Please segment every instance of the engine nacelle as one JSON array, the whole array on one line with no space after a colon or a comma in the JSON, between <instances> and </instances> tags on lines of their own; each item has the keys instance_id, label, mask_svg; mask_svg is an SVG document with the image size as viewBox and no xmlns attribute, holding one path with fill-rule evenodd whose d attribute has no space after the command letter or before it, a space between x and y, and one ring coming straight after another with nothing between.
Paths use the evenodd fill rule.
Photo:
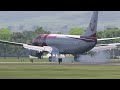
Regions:
<instances>
[{"instance_id":1,"label":"engine nacelle","mask_svg":"<svg viewBox=\"0 0 120 90\"><path fill-rule=\"evenodd\" d=\"M43 55L43 52L33 51L34 50L30 51L30 55L36 57L38 57L38 59L41 59Z\"/></svg>"}]
</instances>

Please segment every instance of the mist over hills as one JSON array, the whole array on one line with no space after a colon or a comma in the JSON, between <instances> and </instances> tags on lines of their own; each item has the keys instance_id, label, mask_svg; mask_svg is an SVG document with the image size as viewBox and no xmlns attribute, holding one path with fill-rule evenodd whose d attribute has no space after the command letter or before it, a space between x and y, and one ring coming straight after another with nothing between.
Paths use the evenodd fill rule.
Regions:
<instances>
[{"instance_id":1,"label":"mist over hills","mask_svg":"<svg viewBox=\"0 0 120 90\"><path fill-rule=\"evenodd\" d=\"M12 31L19 31L30 30L30 31L36 28L36 26L42 26L44 29L53 33L59 32L59 31L66 34L67 33L69 32L70 28L75 27L81 27L86 28L88 25L90 21L92 13L92 11L0 11L0 28L6 27L10 27ZM98 26L98 30L103 30L104 28L104 26L113 26L120 27L120 11L100 11L99 13ZM15 29L12 29L13 28Z\"/></svg>"}]
</instances>

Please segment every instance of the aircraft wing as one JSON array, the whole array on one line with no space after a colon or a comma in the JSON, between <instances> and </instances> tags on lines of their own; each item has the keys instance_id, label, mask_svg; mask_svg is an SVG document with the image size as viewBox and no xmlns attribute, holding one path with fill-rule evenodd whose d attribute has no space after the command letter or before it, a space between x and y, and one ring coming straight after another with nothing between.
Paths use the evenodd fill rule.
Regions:
<instances>
[{"instance_id":1,"label":"aircraft wing","mask_svg":"<svg viewBox=\"0 0 120 90\"><path fill-rule=\"evenodd\" d=\"M26 44L23 44L23 46L25 49L38 51L40 52L41 51L46 51L50 53L52 52L53 48L49 46L44 46L42 47L38 46L34 46Z\"/></svg>"},{"instance_id":2,"label":"aircraft wing","mask_svg":"<svg viewBox=\"0 0 120 90\"><path fill-rule=\"evenodd\" d=\"M105 38L97 39L97 41L102 41L109 40L120 39L120 37L117 37L113 38Z\"/></svg>"},{"instance_id":3,"label":"aircraft wing","mask_svg":"<svg viewBox=\"0 0 120 90\"><path fill-rule=\"evenodd\" d=\"M0 43L2 43L14 45L23 46L24 43L20 43L12 42L1 40L0 39Z\"/></svg>"},{"instance_id":4,"label":"aircraft wing","mask_svg":"<svg viewBox=\"0 0 120 90\"><path fill-rule=\"evenodd\" d=\"M95 47L91 50L89 51L97 52L101 51L114 49L118 47L114 45L110 45L112 46L101 46Z\"/></svg>"},{"instance_id":5,"label":"aircraft wing","mask_svg":"<svg viewBox=\"0 0 120 90\"><path fill-rule=\"evenodd\" d=\"M114 49L118 47L119 45L120 47L120 43L113 43L111 44L99 44L90 51L92 51L96 52L101 51Z\"/></svg>"},{"instance_id":6,"label":"aircraft wing","mask_svg":"<svg viewBox=\"0 0 120 90\"><path fill-rule=\"evenodd\" d=\"M38 52L42 51L46 51L50 53L51 53L53 48L49 46L45 46L43 47L30 45L23 43L19 43L6 41L0 40L0 43L2 43L14 45L21 46L26 49L31 50L40 51Z\"/></svg>"}]
</instances>

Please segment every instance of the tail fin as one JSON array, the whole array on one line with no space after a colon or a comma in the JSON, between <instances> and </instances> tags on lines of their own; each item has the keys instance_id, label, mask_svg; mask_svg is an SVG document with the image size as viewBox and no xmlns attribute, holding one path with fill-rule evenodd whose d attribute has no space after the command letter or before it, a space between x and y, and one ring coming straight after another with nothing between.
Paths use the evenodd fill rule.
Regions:
<instances>
[{"instance_id":1,"label":"tail fin","mask_svg":"<svg viewBox=\"0 0 120 90\"><path fill-rule=\"evenodd\" d=\"M94 11L89 25L87 29L87 30L83 36L88 37L96 37L97 24L98 18L98 11Z\"/></svg>"}]
</instances>

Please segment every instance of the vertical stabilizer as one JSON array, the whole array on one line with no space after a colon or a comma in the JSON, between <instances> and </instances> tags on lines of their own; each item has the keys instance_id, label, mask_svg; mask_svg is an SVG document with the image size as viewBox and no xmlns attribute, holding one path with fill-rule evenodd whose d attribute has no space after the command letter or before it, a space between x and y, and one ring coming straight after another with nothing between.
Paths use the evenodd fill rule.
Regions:
<instances>
[{"instance_id":1,"label":"vertical stabilizer","mask_svg":"<svg viewBox=\"0 0 120 90\"><path fill-rule=\"evenodd\" d=\"M90 23L84 35L81 36L90 37L96 37L97 26L98 18L98 11L94 11L92 17L90 21Z\"/></svg>"}]
</instances>

